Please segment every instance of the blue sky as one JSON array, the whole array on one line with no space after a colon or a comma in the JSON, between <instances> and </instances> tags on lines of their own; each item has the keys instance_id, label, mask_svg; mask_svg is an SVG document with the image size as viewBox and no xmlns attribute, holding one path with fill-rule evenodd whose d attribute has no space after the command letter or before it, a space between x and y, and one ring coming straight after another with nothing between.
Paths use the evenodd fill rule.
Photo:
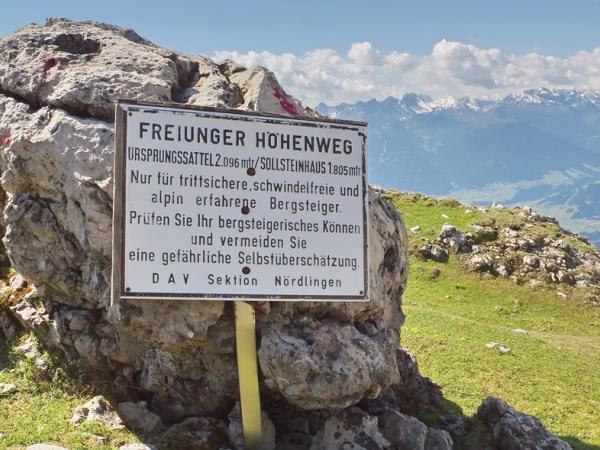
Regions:
<instances>
[{"instance_id":1,"label":"blue sky","mask_svg":"<svg viewBox=\"0 0 600 450\"><path fill-rule=\"evenodd\" d=\"M180 0L156 1L105 0L101 1L63 0L44 1L26 0L2 0L2 12L0 16L0 34L4 35L29 22L42 23L46 17L53 16L99 20L134 28L142 35L162 45L188 53L210 54L217 50L289 52L297 54L316 48L328 48L344 52L353 42L368 41L384 52L399 50L424 55L442 38L473 44L479 47L498 47L507 52L522 53L535 50L558 56L565 56L579 50L590 49L600 46L600 0L456 1L333 1L184 1Z\"/></svg>"},{"instance_id":2,"label":"blue sky","mask_svg":"<svg viewBox=\"0 0 600 450\"><path fill-rule=\"evenodd\" d=\"M593 50L600 47L600 0L452 1L314 1L194 1L172 0L159 2L151 1L104 0L100 2L63 0L44 1L24 0L2 0L0 36L30 22L44 23L46 17L55 16L102 21L133 28L140 34L160 45L189 54L204 54L214 57L234 57L246 64L266 64L281 78L288 90L302 98L309 94L309 104L320 98L331 102L392 95L414 90L435 96L454 95L492 95L541 84L560 87L600 88L600 81L589 73L569 79L571 58L582 51L592 56L577 63L581 66L598 64ZM361 67L382 65L386 76L369 84L375 72L367 67L359 86L351 87L356 78L342 79L331 61L348 70L360 73ZM541 62L523 56L535 54L565 62L560 70L547 59L545 72L538 70ZM524 70L518 81L507 68L516 65ZM502 58L486 53L491 49L499 49ZM440 70L448 70L447 77L433 76ZM329 54L315 54L316 49L328 49ZM410 55L400 62L394 55ZM317 81L313 76L315 72L321 72ZM498 71L498 65L504 65L506 70ZM414 72L412 78L405 75L410 70ZM422 84L417 82L427 72ZM354 58L349 57L354 47Z\"/></svg>"}]
</instances>

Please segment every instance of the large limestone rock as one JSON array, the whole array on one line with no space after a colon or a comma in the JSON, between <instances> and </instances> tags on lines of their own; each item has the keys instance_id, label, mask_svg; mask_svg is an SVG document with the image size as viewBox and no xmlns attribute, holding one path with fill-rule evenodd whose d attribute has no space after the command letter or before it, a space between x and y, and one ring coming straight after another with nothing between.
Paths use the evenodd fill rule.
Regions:
<instances>
[{"instance_id":1,"label":"large limestone rock","mask_svg":"<svg viewBox=\"0 0 600 450\"><path fill-rule=\"evenodd\" d=\"M239 396L235 361L232 305L221 302L152 302L130 301L111 307L109 303L111 240L113 137L113 106L118 97L228 107L290 115L313 114L283 90L271 72L259 67L247 69L229 61L219 65L204 57L188 57L157 47L131 31L102 24L53 19L45 25L30 25L0 40L0 183L7 196L4 214L6 232L3 240L12 264L34 287L11 311L25 327L39 329L42 343L95 370L105 372L123 385L136 386L148 397L148 408L170 422L196 416L226 417ZM328 410L348 407L364 399L373 398L401 380L396 355L403 316L399 305L407 277L406 232L402 220L391 205L370 192L370 279L372 296L371 303L276 303L258 305L259 360L265 398L285 404L288 410Z\"/></svg>"}]
</instances>

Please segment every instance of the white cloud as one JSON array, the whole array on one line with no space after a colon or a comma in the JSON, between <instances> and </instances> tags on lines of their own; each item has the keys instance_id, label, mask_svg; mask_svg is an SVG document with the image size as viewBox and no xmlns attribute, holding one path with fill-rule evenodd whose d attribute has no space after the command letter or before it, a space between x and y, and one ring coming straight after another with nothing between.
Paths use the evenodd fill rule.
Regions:
<instances>
[{"instance_id":1,"label":"white cloud","mask_svg":"<svg viewBox=\"0 0 600 450\"><path fill-rule=\"evenodd\" d=\"M227 51L216 52L213 58L219 61L230 58L246 66L264 65L273 71L287 91L312 107L320 102L332 104L392 96L400 97L409 91L428 94L435 98L447 96L484 96L510 93L525 89L543 87L600 89L600 48L590 51L581 51L565 58L543 55L536 52L521 55L507 54L496 48L482 49L473 45L445 40L436 43L429 55L419 56L397 51L384 54L368 42L353 43L345 55L329 49L315 49L300 56L289 53L276 54L267 51L242 53Z\"/></svg>"}]
</instances>

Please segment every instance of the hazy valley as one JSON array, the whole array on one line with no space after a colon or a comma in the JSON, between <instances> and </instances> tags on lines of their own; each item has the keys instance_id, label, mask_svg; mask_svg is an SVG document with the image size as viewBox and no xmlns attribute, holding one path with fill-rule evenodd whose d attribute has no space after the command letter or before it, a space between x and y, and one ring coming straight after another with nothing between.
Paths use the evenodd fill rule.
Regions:
<instances>
[{"instance_id":1,"label":"hazy valley","mask_svg":"<svg viewBox=\"0 0 600 450\"><path fill-rule=\"evenodd\" d=\"M585 91L537 89L503 97L446 99L437 100L411 93L400 99L392 98L332 106L321 104L317 107L319 113L334 117L369 121L369 174L371 183L406 191L414 191L439 196L447 196L479 204L502 203L508 205L528 205L545 214L556 216L566 228L585 235L597 244L600 240L600 92Z\"/></svg>"}]
</instances>

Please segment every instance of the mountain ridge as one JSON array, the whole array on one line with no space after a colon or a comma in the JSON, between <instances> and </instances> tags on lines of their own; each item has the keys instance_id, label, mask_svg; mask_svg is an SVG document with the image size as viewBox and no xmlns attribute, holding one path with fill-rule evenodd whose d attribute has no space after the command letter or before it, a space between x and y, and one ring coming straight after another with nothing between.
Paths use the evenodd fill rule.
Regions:
<instances>
[{"instance_id":1,"label":"mountain ridge","mask_svg":"<svg viewBox=\"0 0 600 450\"><path fill-rule=\"evenodd\" d=\"M538 88L505 95L474 98L466 97L433 99L426 95L407 93L401 98L388 97L380 101L373 99L352 104L344 103L335 106L317 105L316 112L332 117L365 120L370 124L369 174L372 183L404 191L417 191L431 195L455 197L462 201L486 205L495 202L534 207L544 213L557 216L568 228L585 234L597 244L600 231L600 200L596 194L600 177L600 90Z\"/></svg>"},{"instance_id":2,"label":"mountain ridge","mask_svg":"<svg viewBox=\"0 0 600 450\"><path fill-rule=\"evenodd\" d=\"M411 92L407 93L400 98L389 96L380 101L373 98L368 100L351 103L344 102L334 106L320 103L315 108L321 111L326 109L361 105L372 103L381 103L396 104L405 110L416 114L462 108L474 111L485 110L504 105L525 105L551 103L558 104L566 103L571 107L577 99L576 105L588 104L600 108L600 90L584 89L564 89L543 87L535 89L528 89L505 95L497 94L489 96L473 97L464 96L460 97L452 96L447 96L434 99L428 95ZM420 108L411 108L410 105L416 105Z\"/></svg>"}]
</instances>

